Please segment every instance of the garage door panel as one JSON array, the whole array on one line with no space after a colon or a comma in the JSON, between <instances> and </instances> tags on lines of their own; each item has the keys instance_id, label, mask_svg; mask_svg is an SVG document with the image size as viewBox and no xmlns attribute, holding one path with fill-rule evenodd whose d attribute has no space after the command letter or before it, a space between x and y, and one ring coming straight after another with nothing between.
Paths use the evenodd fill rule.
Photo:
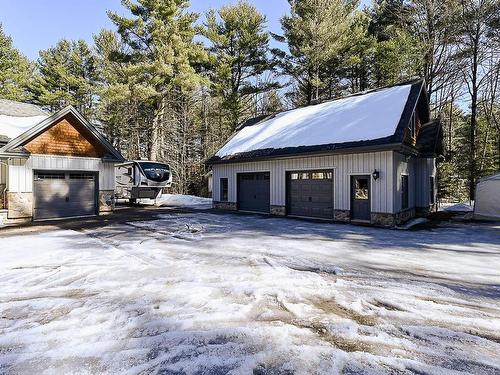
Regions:
<instances>
[{"instance_id":1,"label":"garage door panel","mask_svg":"<svg viewBox=\"0 0 500 375\"><path fill-rule=\"evenodd\" d=\"M333 218L333 173L330 171L300 171L287 173L287 211L288 215L325 218Z\"/></svg>"},{"instance_id":2,"label":"garage door panel","mask_svg":"<svg viewBox=\"0 0 500 375\"><path fill-rule=\"evenodd\" d=\"M250 173L238 174L238 209L248 211L264 212L269 213L270 211L270 174L267 172L261 172L257 173Z\"/></svg>"},{"instance_id":3,"label":"garage door panel","mask_svg":"<svg viewBox=\"0 0 500 375\"><path fill-rule=\"evenodd\" d=\"M96 208L96 176L92 173L45 172L35 172L34 187L34 204L33 215L35 220L76 216L85 216L95 214Z\"/></svg>"}]
</instances>

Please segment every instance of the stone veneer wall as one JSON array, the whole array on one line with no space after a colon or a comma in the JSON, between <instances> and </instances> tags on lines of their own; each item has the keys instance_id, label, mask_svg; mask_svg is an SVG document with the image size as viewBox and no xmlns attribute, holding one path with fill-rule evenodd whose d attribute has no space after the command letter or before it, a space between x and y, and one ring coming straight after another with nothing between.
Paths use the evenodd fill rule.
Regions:
<instances>
[{"instance_id":1,"label":"stone veneer wall","mask_svg":"<svg viewBox=\"0 0 500 375\"><path fill-rule=\"evenodd\" d=\"M394 215L395 219L395 224L398 225L404 223L410 219L416 216L416 210L415 208L411 208L400 212Z\"/></svg>"},{"instance_id":2,"label":"stone veneer wall","mask_svg":"<svg viewBox=\"0 0 500 375\"><path fill-rule=\"evenodd\" d=\"M372 212L371 215L371 224L373 225L385 227L393 227L395 224L395 218L393 214L387 213L380 213Z\"/></svg>"},{"instance_id":3,"label":"stone veneer wall","mask_svg":"<svg viewBox=\"0 0 500 375\"><path fill-rule=\"evenodd\" d=\"M31 192L27 193L19 193L7 192L8 219L28 218L32 218L33 204L33 195Z\"/></svg>"},{"instance_id":4,"label":"stone veneer wall","mask_svg":"<svg viewBox=\"0 0 500 375\"><path fill-rule=\"evenodd\" d=\"M281 216L286 216L286 206L280 206L272 205L270 208L270 212L272 215Z\"/></svg>"},{"instance_id":5,"label":"stone veneer wall","mask_svg":"<svg viewBox=\"0 0 500 375\"><path fill-rule=\"evenodd\" d=\"M350 220L350 211L348 210L334 210L334 219L335 221L344 222L349 222Z\"/></svg>"},{"instance_id":6,"label":"stone veneer wall","mask_svg":"<svg viewBox=\"0 0 500 375\"><path fill-rule=\"evenodd\" d=\"M110 212L114 210L115 202L114 191L112 190L102 190L100 191L99 192L99 212L102 213Z\"/></svg>"},{"instance_id":7,"label":"stone veneer wall","mask_svg":"<svg viewBox=\"0 0 500 375\"><path fill-rule=\"evenodd\" d=\"M4 201L4 192L6 185L4 184L0 184L0 210L5 208L6 201L5 203ZM6 199L6 196L5 197Z\"/></svg>"},{"instance_id":8,"label":"stone veneer wall","mask_svg":"<svg viewBox=\"0 0 500 375\"><path fill-rule=\"evenodd\" d=\"M213 205L212 203L213 208L223 210L237 211L237 204L234 202L227 202L213 201Z\"/></svg>"}]
</instances>

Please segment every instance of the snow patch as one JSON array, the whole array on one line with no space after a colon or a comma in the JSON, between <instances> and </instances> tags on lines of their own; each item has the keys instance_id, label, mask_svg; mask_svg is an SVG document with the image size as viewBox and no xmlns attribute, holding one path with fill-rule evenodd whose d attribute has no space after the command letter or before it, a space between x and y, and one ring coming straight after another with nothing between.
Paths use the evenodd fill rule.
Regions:
<instances>
[{"instance_id":1,"label":"snow patch","mask_svg":"<svg viewBox=\"0 0 500 375\"><path fill-rule=\"evenodd\" d=\"M456 204L448 205L443 208L444 211L451 212L473 212L473 206L470 205L465 203L458 203Z\"/></svg>"},{"instance_id":2,"label":"snow patch","mask_svg":"<svg viewBox=\"0 0 500 375\"><path fill-rule=\"evenodd\" d=\"M410 92L411 85L404 85L340 99L283 112L270 119L255 125L246 127L241 130L223 147L217 152L217 156L222 157L238 153L270 148L278 149L288 147L309 146L377 139L393 135L399 122Z\"/></svg>"}]
</instances>

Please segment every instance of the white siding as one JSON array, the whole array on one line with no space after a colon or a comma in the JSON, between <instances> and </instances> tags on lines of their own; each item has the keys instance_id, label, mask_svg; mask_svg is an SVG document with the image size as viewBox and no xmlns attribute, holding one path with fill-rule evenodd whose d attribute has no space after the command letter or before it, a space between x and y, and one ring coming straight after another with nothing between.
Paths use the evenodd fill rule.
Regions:
<instances>
[{"instance_id":1,"label":"white siding","mask_svg":"<svg viewBox=\"0 0 500 375\"><path fill-rule=\"evenodd\" d=\"M101 159L95 158L71 157L44 155L34 155L26 159L11 159L9 162L9 171L8 188L10 192L33 192L33 170L55 170L78 171L92 171L99 172L99 190L115 190L115 169L113 163L104 163Z\"/></svg>"},{"instance_id":2,"label":"white siding","mask_svg":"<svg viewBox=\"0 0 500 375\"><path fill-rule=\"evenodd\" d=\"M7 170L7 166L3 163L7 163L7 159L0 159L0 185L2 184L6 184ZM0 190L0 194L2 193Z\"/></svg>"},{"instance_id":3,"label":"white siding","mask_svg":"<svg viewBox=\"0 0 500 375\"><path fill-rule=\"evenodd\" d=\"M418 207L428 207L430 204L430 176L436 177L436 167L434 158L411 158L407 161L404 155L398 153L394 153L394 212L401 212L402 204L401 174L409 174L409 208ZM437 184L435 179L435 189Z\"/></svg>"},{"instance_id":4,"label":"white siding","mask_svg":"<svg viewBox=\"0 0 500 375\"><path fill-rule=\"evenodd\" d=\"M270 171L271 205L284 206L286 202L286 172L295 170L318 169L334 169L334 208L341 210L350 210L350 175L357 174L371 174L376 168L380 173L380 178L375 182L372 178L371 189L371 196L372 212L393 213L393 151L388 151L371 153L336 155L275 159L268 161L222 164L213 166L213 199L216 201L220 200L220 178L228 178L228 202L237 202L237 173L264 171Z\"/></svg>"}]
</instances>

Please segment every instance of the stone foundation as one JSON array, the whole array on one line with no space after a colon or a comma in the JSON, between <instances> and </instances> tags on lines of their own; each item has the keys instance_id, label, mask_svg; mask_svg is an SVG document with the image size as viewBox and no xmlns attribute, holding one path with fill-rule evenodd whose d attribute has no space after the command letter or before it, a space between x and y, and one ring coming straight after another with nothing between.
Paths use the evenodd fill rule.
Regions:
<instances>
[{"instance_id":1,"label":"stone foundation","mask_svg":"<svg viewBox=\"0 0 500 375\"><path fill-rule=\"evenodd\" d=\"M237 209L237 204L234 202L225 202L213 201L213 203L212 205L214 209L224 210L231 211L236 211Z\"/></svg>"},{"instance_id":2,"label":"stone foundation","mask_svg":"<svg viewBox=\"0 0 500 375\"><path fill-rule=\"evenodd\" d=\"M415 208L411 208L400 212L394 215L396 225L399 225L406 222L407 221L416 216L416 210Z\"/></svg>"},{"instance_id":3,"label":"stone foundation","mask_svg":"<svg viewBox=\"0 0 500 375\"><path fill-rule=\"evenodd\" d=\"M19 193L7 192L8 219L30 218L32 217L33 205L33 193Z\"/></svg>"},{"instance_id":4,"label":"stone foundation","mask_svg":"<svg viewBox=\"0 0 500 375\"><path fill-rule=\"evenodd\" d=\"M270 207L270 211L271 215L281 216L285 216L286 214L286 206L279 206L273 205Z\"/></svg>"},{"instance_id":5,"label":"stone foundation","mask_svg":"<svg viewBox=\"0 0 500 375\"><path fill-rule=\"evenodd\" d=\"M416 210L416 216L422 217L426 217L427 216L433 212L437 211L437 205L431 205L427 207L417 207Z\"/></svg>"},{"instance_id":6,"label":"stone foundation","mask_svg":"<svg viewBox=\"0 0 500 375\"><path fill-rule=\"evenodd\" d=\"M372 212L371 215L371 224L376 226L387 227L393 227L395 224L395 218L393 214L387 213L376 213Z\"/></svg>"},{"instance_id":7,"label":"stone foundation","mask_svg":"<svg viewBox=\"0 0 500 375\"><path fill-rule=\"evenodd\" d=\"M334 210L334 220L340 222L349 222L350 220L350 211L348 210Z\"/></svg>"},{"instance_id":8,"label":"stone foundation","mask_svg":"<svg viewBox=\"0 0 500 375\"><path fill-rule=\"evenodd\" d=\"M113 190L102 190L104 191L99 191L99 213L108 213L113 211L115 203L114 192Z\"/></svg>"}]
</instances>

